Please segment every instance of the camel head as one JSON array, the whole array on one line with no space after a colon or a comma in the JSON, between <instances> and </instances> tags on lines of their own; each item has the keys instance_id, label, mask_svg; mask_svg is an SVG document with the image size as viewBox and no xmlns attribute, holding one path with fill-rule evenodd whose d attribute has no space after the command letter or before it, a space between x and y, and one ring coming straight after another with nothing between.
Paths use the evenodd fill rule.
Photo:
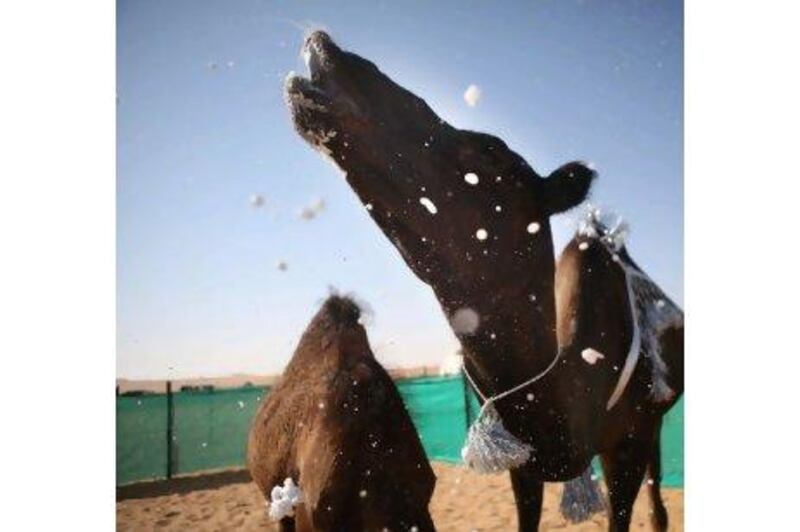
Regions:
<instances>
[{"instance_id":1,"label":"camel head","mask_svg":"<svg viewBox=\"0 0 800 532\"><path fill-rule=\"evenodd\" d=\"M286 79L285 94L297 132L310 144L330 158L345 174L348 182L383 232L388 236L414 273L433 288L447 312L472 303L471 298L498 298L509 291L528 292L540 276L552 287L554 263L549 216L581 203L588 191L595 172L580 162L569 163L543 178L499 138L482 133L457 129L440 119L425 101L393 82L371 62L338 47L326 33L317 31L306 39L303 50L310 73L308 78L292 75Z\"/></svg>"}]
</instances>

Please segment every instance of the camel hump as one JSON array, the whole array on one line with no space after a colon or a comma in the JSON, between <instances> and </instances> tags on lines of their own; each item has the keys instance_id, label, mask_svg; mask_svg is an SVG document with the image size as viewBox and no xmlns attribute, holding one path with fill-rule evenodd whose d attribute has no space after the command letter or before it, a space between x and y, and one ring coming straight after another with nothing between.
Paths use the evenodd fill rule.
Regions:
<instances>
[{"instance_id":1,"label":"camel hump","mask_svg":"<svg viewBox=\"0 0 800 532\"><path fill-rule=\"evenodd\" d=\"M318 314L319 317L339 326L340 327L354 327L358 325L362 314L362 309L351 297L336 294L332 294L324 303Z\"/></svg>"}]
</instances>

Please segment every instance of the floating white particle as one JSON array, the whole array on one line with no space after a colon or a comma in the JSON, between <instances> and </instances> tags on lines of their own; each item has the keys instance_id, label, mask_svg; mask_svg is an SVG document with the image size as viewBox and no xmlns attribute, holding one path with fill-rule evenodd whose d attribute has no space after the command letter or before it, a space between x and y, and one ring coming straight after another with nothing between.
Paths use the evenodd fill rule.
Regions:
<instances>
[{"instance_id":1,"label":"floating white particle","mask_svg":"<svg viewBox=\"0 0 800 532\"><path fill-rule=\"evenodd\" d=\"M502 177L501 176L497 176L496 178L496 182L498 182L498 183L502 181Z\"/></svg>"},{"instance_id":2,"label":"floating white particle","mask_svg":"<svg viewBox=\"0 0 800 532\"><path fill-rule=\"evenodd\" d=\"M371 211L372 211L373 207L374 206L370 203L366 203L365 206L366 210Z\"/></svg>"},{"instance_id":3,"label":"floating white particle","mask_svg":"<svg viewBox=\"0 0 800 532\"><path fill-rule=\"evenodd\" d=\"M582 358L589 364L594 365L598 360L606 358L603 354L596 350L592 348L585 348L581 353Z\"/></svg>"},{"instance_id":4,"label":"floating white particle","mask_svg":"<svg viewBox=\"0 0 800 532\"><path fill-rule=\"evenodd\" d=\"M479 179L478 175L472 172L471 172L464 174L464 179L468 184L473 185L473 186L478 184L479 183Z\"/></svg>"},{"instance_id":5,"label":"floating white particle","mask_svg":"<svg viewBox=\"0 0 800 532\"><path fill-rule=\"evenodd\" d=\"M243 409L245 405L245 404L242 400L238 401L238 405L240 409Z\"/></svg>"},{"instance_id":6,"label":"floating white particle","mask_svg":"<svg viewBox=\"0 0 800 532\"><path fill-rule=\"evenodd\" d=\"M362 488L359 493L360 498L365 498L367 495L367 490L363 490Z\"/></svg>"},{"instance_id":7,"label":"floating white particle","mask_svg":"<svg viewBox=\"0 0 800 532\"><path fill-rule=\"evenodd\" d=\"M654 480L652 478L648 478L647 480L647 484L651 486L654 484Z\"/></svg>"},{"instance_id":8,"label":"floating white particle","mask_svg":"<svg viewBox=\"0 0 800 532\"><path fill-rule=\"evenodd\" d=\"M496 339L496 334L491 332L490 337L492 340Z\"/></svg>"},{"instance_id":9,"label":"floating white particle","mask_svg":"<svg viewBox=\"0 0 800 532\"><path fill-rule=\"evenodd\" d=\"M532 302L536 302L537 300L537 296L535 294L531 294L529 297L530 301Z\"/></svg>"},{"instance_id":10,"label":"floating white particle","mask_svg":"<svg viewBox=\"0 0 800 532\"><path fill-rule=\"evenodd\" d=\"M527 401L532 402L534 399L534 394L532 393L528 393L526 396Z\"/></svg>"},{"instance_id":11,"label":"floating white particle","mask_svg":"<svg viewBox=\"0 0 800 532\"><path fill-rule=\"evenodd\" d=\"M531 222L527 227L527 232L531 234L535 234L539 232L540 228L540 224L537 222Z\"/></svg>"},{"instance_id":12,"label":"floating white particle","mask_svg":"<svg viewBox=\"0 0 800 532\"><path fill-rule=\"evenodd\" d=\"M656 301L656 306L660 309L665 307L666 303L667 302L663 299L660 299Z\"/></svg>"},{"instance_id":13,"label":"floating white particle","mask_svg":"<svg viewBox=\"0 0 800 532\"><path fill-rule=\"evenodd\" d=\"M481 241L485 241L488 237L488 233L485 229L481 228L479 228L476 232L476 238Z\"/></svg>"},{"instance_id":14,"label":"floating white particle","mask_svg":"<svg viewBox=\"0 0 800 532\"><path fill-rule=\"evenodd\" d=\"M312 220L322 213L325 208L325 203L324 199L320 198L315 198L308 204L310 205L305 206L300 210L299 215L301 219L308 221Z\"/></svg>"},{"instance_id":15,"label":"floating white particle","mask_svg":"<svg viewBox=\"0 0 800 532\"><path fill-rule=\"evenodd\" d=\"M450 318L450 324L456 334L463 334L467 335L472 334L478 329L480 322L480 316L476 311L468 307L462 307L455 311Z\"/></svg>"},{"instance_id":16,"label":"floating white particle","mask_svg":"<svg viewBox=\"0 0 800 532\"><path fill-rule=\"evenodd\" d=\"M282 271L287 271L288 267L288 265L285 261L281 260L276 264L278 270L284 272Z\"/></svg>"},{"instance_id":17,"label":"floating white particle","mask_svg":"<svg viewBox=\"0 0 800 532\"><path fill-rule=\"evenodd\" d=\"M233 60L229 60L226 64L229 69L231 69L235 67L235 63Z\"/></svg>"},{"instance_id":18,"label":"floating white particle","mask_svg":"<svg viewBox=\"0 0 800 532\"><path fill-rule=\"evenodd\" d=\"M206 448L207 446L207 442L202 442L201 445L201 447Z\"/></svg>"},{"instance_id":19,"label":"floating white particle","mask_svg":"<svg viewBox=\"0 0 800 532\"><path fill-rule=\"evenodd\" d=\"M429 198L425 197L420 197L419 201L427 210L430 214L435 215L438 211L436 206Z\"/></svg>"},{"instance_id":20,"label":"floating white particle","mask_svg":"<svg viewBox=\"0 0 800 532\"><path fill-rule=\"evenodd\" d=\"M495 211L497 212L501 212L502 211L502 207L500 205L496 205L495 207Z\"/></svg>"},{"instance_id":21,"label":"floating white particle","mask_svg":"<svg viewBox=\"0 0 800 532\"><path fill-rule=\"evenodd\" d=\"M262 195L258 194L252 194L250 197L250 205L255 208L259 208L263 206L265 202L264 198Z\"/></svg>"},{"instance_id":22,"label":"floating white particle","mask_svg":"<svg viewBox=\"0 0 800 532\"><path fill-rule=\"evenodd\" d=\"M412 526L409 530L409 532L418 532L418 527L416 526Z\"/></svg>"},{"instance_id":23,"label":"floating white particle","mask_svg":"<svg viewBox=\"0 0 800 532\"><path fill-rule=\"evenodd\" d=\"M466 103L471 107L475 107L478 103L480 99L482 92L480 88L474 84L470 84L465 91L463 97Z\"/></svg>"},{"instance_id":24,"label":"floating white particle","mask_svg":"<svg viewBox=\"0 0 800 532\"><path fill-rule=\"evenodd\" d=\"M587 242L581 242L578 247L581 251L585 251L589 246Z\"/></svg>"}]
</instances>

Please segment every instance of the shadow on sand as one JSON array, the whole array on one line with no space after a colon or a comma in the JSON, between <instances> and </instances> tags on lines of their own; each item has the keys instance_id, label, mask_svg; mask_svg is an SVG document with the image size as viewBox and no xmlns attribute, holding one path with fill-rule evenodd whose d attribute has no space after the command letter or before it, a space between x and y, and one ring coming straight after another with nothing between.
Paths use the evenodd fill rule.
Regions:
<instances>
[{"instance_id":1,"label":"shadow on sand","mask_svg":"<svg viewBox=\"0 0 800 532\"><path fill-rule=\"evenodd\" d=\"M159 480L140 482L117 487L116 496L117 501L132 499L148 498L174 494L183 494L198 490L211 490L231 484L252 482L248 469L235 469L178 477L167 480Z\"/></svg>"}]
</instances>

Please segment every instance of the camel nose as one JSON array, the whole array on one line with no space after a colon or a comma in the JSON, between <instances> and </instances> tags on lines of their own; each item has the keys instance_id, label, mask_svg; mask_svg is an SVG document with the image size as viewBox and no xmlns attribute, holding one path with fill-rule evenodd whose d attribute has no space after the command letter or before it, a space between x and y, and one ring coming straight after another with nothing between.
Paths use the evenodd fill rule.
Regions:
<instances>
[{"instance_id":1,"label":"camel nose","mask_svg":"<svg viewBox=\"0 0 800 532\"><path fill-rule=\"evenodd\" d=\"M305 39L304 48L307 49L315 49L319 51L328 50L335 46L332 39L325 31L319 30L315 30Z\"/></svg>"}]
</instances>

